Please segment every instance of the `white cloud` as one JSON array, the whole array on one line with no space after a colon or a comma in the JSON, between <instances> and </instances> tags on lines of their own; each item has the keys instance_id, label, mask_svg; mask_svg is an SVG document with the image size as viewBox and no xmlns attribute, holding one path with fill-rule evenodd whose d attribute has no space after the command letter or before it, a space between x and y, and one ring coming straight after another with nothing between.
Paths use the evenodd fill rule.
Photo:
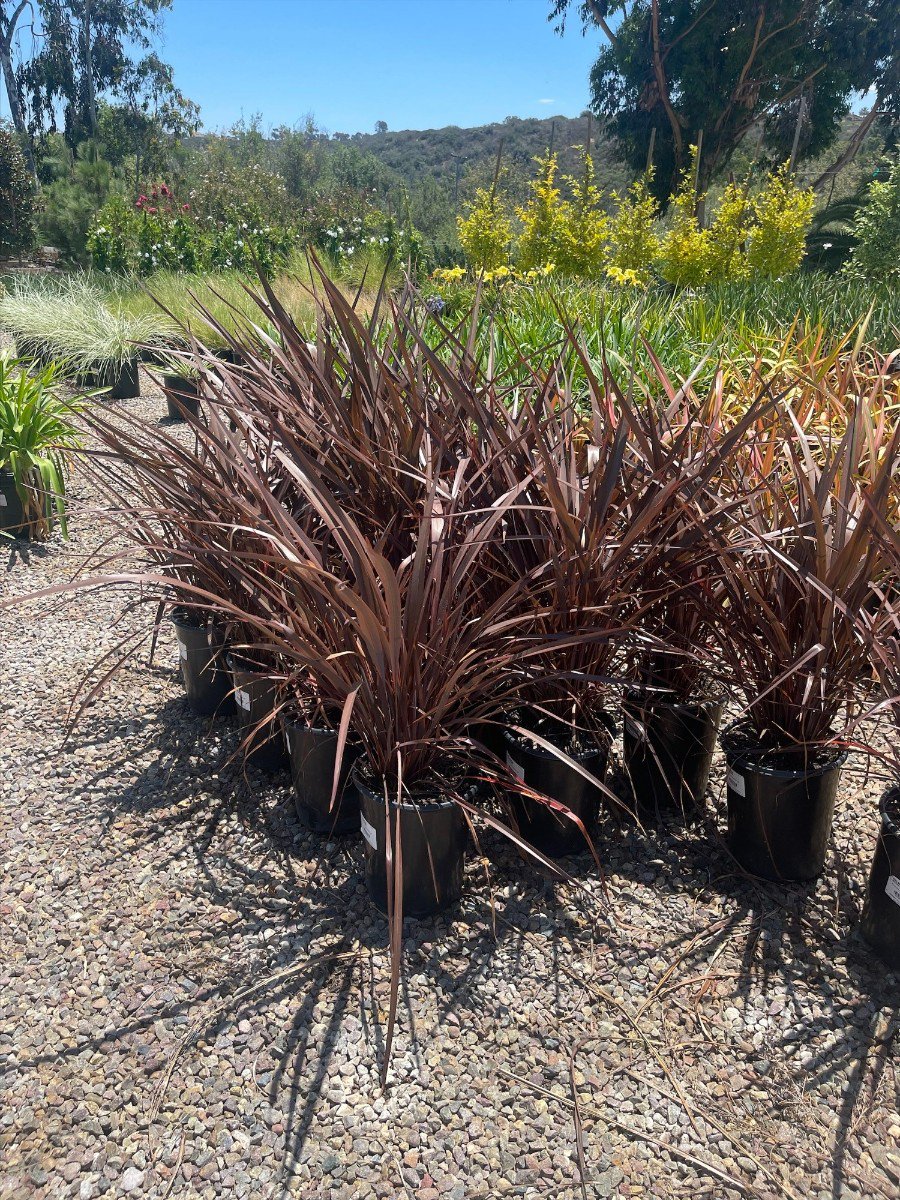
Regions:
<instances>
[{"instance_id":1,"label":"white cloud","mask_svg":"<svg viewBox=\"0 0 900 1200\"><path fill-rule=\"evenodd\" d=\"M555 102L554 98L542 98L537 102L542 105L547 105L551 104Z\"/></svg>"}]
</instances>

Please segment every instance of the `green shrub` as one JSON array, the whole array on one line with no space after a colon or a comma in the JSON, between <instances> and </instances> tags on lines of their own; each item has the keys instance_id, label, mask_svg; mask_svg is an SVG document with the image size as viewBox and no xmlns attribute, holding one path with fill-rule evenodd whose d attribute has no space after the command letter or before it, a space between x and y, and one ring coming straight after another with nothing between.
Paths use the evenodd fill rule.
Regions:
<instances>
[{"instance_id":1,"label":"green shrub","mask_svg":"<svg viewBox=\"0 0 900 1200\"><path fill-rule=\"evenodd\" d=\"M0 126L0 255L20 254L34 245L36 232L35 225L37 201L35 189L14 131Z\"/></svg>"},{"instance_id":2,"label":"green shrub","mask_svg":"<svg viewBox=\"0 0 900 1200\"><path fill-rule=\"evenodd\" d=\"M709 280L711 269L711 231L701 227L696 215L699 199L695 187L697 148L691 146L691 161L671 202L670 226L660 241L658 268L661 275L666 281L680 287L700 286Z\"/></svg>"},{"instance_id":3,"label":"green shrub","mask_svg":"<svg viewBox=\"0 0 900 1200\"><path fill-rule=\"evenodd\" d=\"M69 262L85 263L88 255L88 237L95 214L120 184L111 165L99 155L92 144L86 142L73 156L65 145L56 147L56 154L44 163L51 174L41 193L41 210L39 220L41 235L47 243L58 248Z\"/></svg>"},{"instance_id":4,"label":"green shrub","mask_svg":"<svg viewBox=\"0 0 900 1200\"><path fill-rule=\"evenodd\" d=\"M602 194L596 183L595 167L589 151L582 152L582 172L579 177L565 176L564 181L572 191L573 199L564 212L564 218L557 264L561 273L574 277L595 280L603 277L605 248L608 236L608 219L601 207Z\"/></svg>"},{"instance_id":5,"label":"green shrub","mask_svg":"<svg viewBox=\"0 0 900 1200\"><path fill-rule=\"evenodd\" d=\"M229 270L255 271L257 264L270 274L284 264L297 241L297 232L292 228L264 223L261 217L252 215L252 206L237 203L228 211L223 205L217 210L226 215L217 219L211 214L201 218L191 202L182 202L165 183L159 183L140 196L132 207L118 197L112 197L96 215L88 239L88 246L95 268L108 273L129 272L144 275L167 270L191 272Z\"/></svg>"},{"instance_id":6,"label":"green shrub","mask_svg":"<svg viewBox=\"0 0 900 1200\"><path fill-rule=\"evenodd\" d=\"M900 158L893 164L886 180L874 180L869 186L865 200L856 217L853 225L854 247L845 271L851 276L876 282L896 282L900 277Z\"/></svg>"},{"instance_id":7,"label":"green shrub","mask_svg":"<svg viewBox=\"0 0 900 1200\"><path fill-rule=\"evenodd\" d=\"M747 264L750 274L777 279L789 275L799 267L805 252L806 235L811 224L815 202L813 190L798 187L788 170L788 164L784 164L780 169L772 174L763 190L752 198L753 223L748 235L747 250Z\"/></svg>"},{"instance_id":8,"label":"green shrub","mask_svg":"<svg viewBox=\"0 0 900 1200\"><path fill-rule=\"evenodd\" d=\"M707 246L709 280L715 282L739 281L748 277L749 269L746 253L746 243L753 216L752 203L745 186L729 182L721 196L708 231L709 235Z\"/></svg>"}]
</instances>

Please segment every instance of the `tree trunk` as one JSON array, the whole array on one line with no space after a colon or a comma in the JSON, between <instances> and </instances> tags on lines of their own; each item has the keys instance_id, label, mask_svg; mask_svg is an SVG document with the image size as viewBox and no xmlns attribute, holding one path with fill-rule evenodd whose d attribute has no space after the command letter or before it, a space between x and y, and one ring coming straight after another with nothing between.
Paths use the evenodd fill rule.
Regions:
<instances>
[{"instance_id":1,"label":"tree trunk","mask_svg":"<svg viewBox=\"0 0 900 1200\"><path fill-rule=\"evenodd\" d=\"M17 89L11 54L12 40L18 19L27 4L27 0L23 0L9 18L5 28L0 27L0 60L14 127L22 142L23 153L29 170L37 187L38 181L31 140L28 132L22 107Z\"/></svg>"}]
</instances>

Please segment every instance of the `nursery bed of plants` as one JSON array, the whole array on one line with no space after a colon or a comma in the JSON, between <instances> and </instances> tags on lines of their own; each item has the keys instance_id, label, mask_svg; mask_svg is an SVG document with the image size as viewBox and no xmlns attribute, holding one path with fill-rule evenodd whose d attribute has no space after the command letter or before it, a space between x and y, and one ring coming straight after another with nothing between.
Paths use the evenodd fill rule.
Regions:
<instances>
[{"instance_id":1,"label":"nursery bed of plants","mask_svg":"<svg viewBox=\"0 0 900 1200\"><path fill-rule=\"evenodd\" d=\"M75 680L114 644L117 599L83 593L26 622L4 613L0 660L4 708L2 830L6 868L3 899L2 1185L9 1196L267 1196L342 1197L578 1196L579 1127L590 1196L894 1196L897 1176L896 981L855 937L875 828L857 817L874 806L879 786L861 770L847 779L825 873L802 888L741 880L727 854L702 831L653 833L610 827L600 833L607 901L587 852L570 865L582 888L550 881L497 839L490 841L491 884L477 861L468 863L463 905L450 915L409 923L404 953L403 1036L395 1052L390 1090L379 1090L379 1057L389 986L385 920L372 909L361 881L362 847L348 838L324 841L298 824L288 778L225 764L239 742L234 724L194 717L178 680L176 640L166 631L152 669L135 660L98 699L66 744L61 736ZM80 514L70 540L4 551L4 593L23 592L64 580L108 531ZM144 397L120 406L156 422L166 403L145 378ZM71 493L79 508L95 498L76 468ZM709 819L723 825L721 772Z\"/></svg>"},{"instance_id":2,"label":"nursery bed of plants","mask_svg":"<svg viewBox=\"0 0 900 1200\"><path fill-rule=\"evenodd\" d=\"M83 447L72 454L70 541L9 543L5 595L38 598L0 613L6 714L4 816L10 834L8 1044L7 1180L38 1195L525 1195L891 1196L898 1176L896 977L858 936L885 781L894 777L889 716L898 663L891 594L895 383L890 360L859 346L713 372L708 392L680 391L651 356L654 390L592 361L563 318L565 345L528 349L493 377L472 364L478 338L447 325L434 354L432 319L412 296L376 302L377 334L325 278L312 347L271 292L258 303L279 338L235 351L233 363L191 354L199 398L186 423L160 425L169 401L145 377L143 399L93 402L76 416ZM794 788L791 827L753 829L743 797L760 806L774 776ZM332 761L312 784L296 762L296 742L321 730L330 738ZM714 747L718 719L728 728L729 764ZM587 401L571 392L571 360L587 385ZM862 720L885 693L883 720ZM80 720L62 741L74 701Z\"/></svg>"}]
</instances>

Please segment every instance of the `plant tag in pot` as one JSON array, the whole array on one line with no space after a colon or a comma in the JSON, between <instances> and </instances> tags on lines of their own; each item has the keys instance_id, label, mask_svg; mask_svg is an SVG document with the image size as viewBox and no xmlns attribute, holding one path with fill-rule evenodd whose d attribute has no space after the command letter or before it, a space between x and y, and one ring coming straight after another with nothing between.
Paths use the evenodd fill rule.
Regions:
<instances>
[{"instance_id":1,"label":"plant tag in pot","mask_svg":"<svg viewBox=\"0 0 900 1200\"><path fill-rule=\"evenodd\" d=\"M0 493L0 507L7 507L7 500L6 496L2 493Z\"/></svg>"},{"instance_id":2,"label":"plant tag in pot","mask_svg":"<svg viewBox=\"0 0 900 1200\"><path fill-rule=\"evenodd\" d=\"M363 814L361 814L361 831L364 838L374 849L377 849L377 838L375 828L367 820Z\"/></svg>"},{"instance_id":3,"label":"plant tag in pot","mask_svg":"<svg viewBox=\"0 0 900 1200\"><path fill-rule=\"evenodd\" d=\"M242 689L238 689L235 693L235 699L238 706L249 712L251 707L250 696L248 692Z\"/></svg>"},{"instance_id":4,"label":"plant tag in pot","mask_svg":"<svg viewBox=\"0 0 900 1200\"><path fill-rule=\"evenodd\" d=\"M188 651L187 646L183 643L179 643L179 655L182 660L187 660L188 656Z\"/></svg>"},{"instance_id":5,"label":"plant tag in pot","mask_svg":"<svg viewBox=\"0 0 900 1200\"><path fill-rule=\"evenodd\" d=\"M727 776L727 786L739 796L744 797L746 790L744 776L733 769L729 769Z\"/></svg>"},{"instance_id":6,"label":"plant tag in pot","mask_svg":"<svg viewBox=\"0 0 900 1200\"><path fill-rule=\"evenodd\" d=\"M634 737L640 740L644 739L643 727L631 717L625 717L625 726L628 732Z\"/></svg>"},{"instance_id":7,"label":"plant tag in pot","mask_svg":"<svg viewBox=\"0 0 900 1200\"><path fill-rule=\"evenodd\" d=\"M895 903L900 907L900 877L891 874L888 879L885 888L885 894Z\"/></svg>"},{"instance_id":8,"label":"plant tag in pot","mask_svg":"<svg viewBox=\"0 0 900 1200\"><path fill-rule=\"evenodd\" d=\"M506 766L519 780L524 782L525 774L525 769L523 765L519 763L507 752L506 757Z\"/></svg>"}]
</instances>

